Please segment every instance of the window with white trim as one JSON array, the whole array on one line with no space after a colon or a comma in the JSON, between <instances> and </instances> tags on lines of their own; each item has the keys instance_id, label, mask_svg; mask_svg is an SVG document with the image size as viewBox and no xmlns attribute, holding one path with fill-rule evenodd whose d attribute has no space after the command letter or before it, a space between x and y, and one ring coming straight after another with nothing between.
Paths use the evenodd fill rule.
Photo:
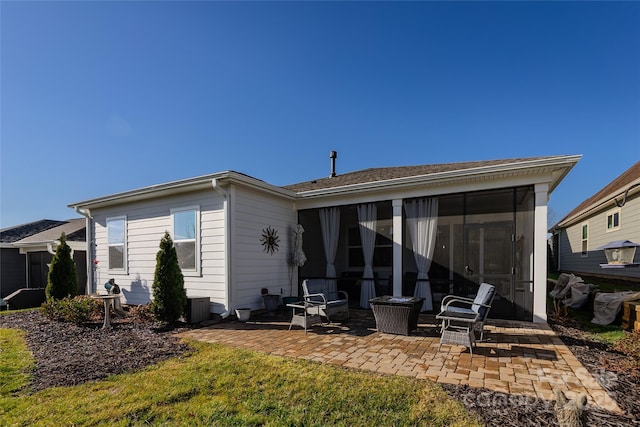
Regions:
<instances>
[{"instance_id":1,"label":"window with white trim","mask_svg":"<svg viewBox=\"0 0 640 427\"><path fill-rule=\"evenodd\" d=\"M174 246L176 250L180 267L183 273L198 273L200 269L199 254L200 241L199 243L200 225L199 227L200 218L199 207L185 207L187 208L172 209L171 213L173 222L173 234Z\"/></svg>"},{"instance_id":2,"label":"window with white trim","mask_svg":"<svg viewBox=\"0 0 640 427\"><path fill-rule=\"evenodd\" d=\"M126 222L126 217L124 216L119 217L107 218L106 222L107 228L108 252L108 266L109 270L126 272L127 268Z\"/></svg>"},{"instance_id":3,"label":"window with white trim","mask_svg":"<svg viewBox=\"0 0 640 427\"><path fill-rule=\"evenodd\" d=\"M606 223L606 231L608 232L617 230L621 228L620 223L620 213L621 215L620 208L616 210L612 211L607 214Z\"/></svg>"},{"instance_id":4,"label":"window with white trim","mask_svg":"<svg viewBox=\"0 0 640 427\"><path fill-rule=\"evenodd\" d=\"M588 224L586 223L581 225L581 256L585 258L588 254Z\"/></svg>"}]
</instances>

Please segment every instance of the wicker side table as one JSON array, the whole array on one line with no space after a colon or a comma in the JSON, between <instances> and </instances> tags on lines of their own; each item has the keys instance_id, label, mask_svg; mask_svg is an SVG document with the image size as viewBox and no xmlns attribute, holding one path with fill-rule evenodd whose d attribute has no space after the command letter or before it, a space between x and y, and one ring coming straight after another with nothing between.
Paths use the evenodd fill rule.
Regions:
<instances>
[{"instance_id":1,"label":"wicker side table","mask_svg":"<svg viewBox=\"0 0 640 427\"><path fill-rule=\"evenodd\" d=\"M286 306L292 308L292 318L290 323L289 330L291 330L291 327L295 325L300 326L304 328L306 334L308 327L315 323L321 323L320 313L318 305L308 302L300 302L296 303L291 303ZM315 313L309 313L309 308L314 308L317 310L317 314Z\"/></svg>"}]
</instances>

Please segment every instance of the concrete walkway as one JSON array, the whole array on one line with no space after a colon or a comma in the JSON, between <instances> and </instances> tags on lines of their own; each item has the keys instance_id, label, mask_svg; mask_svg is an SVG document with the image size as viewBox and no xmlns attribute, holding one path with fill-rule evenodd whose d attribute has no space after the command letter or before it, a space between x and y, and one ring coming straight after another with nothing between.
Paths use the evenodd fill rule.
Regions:
<instances>
[{"instance_id":1,"label":"concrete walkway","mask_svg":"<svg viewBox=\"0 0 640 427\"><path fill-rule=\"evenodd\" d=\"M461 346L444 345L438 352L439 341L434 316L421 314L418 330L410 336L377 333L372 313L366 310L351 310L351 318L343 322L312 326L306 334L302 328L295 326L289 331L290 312L280 312L273 318L263 317L244 323L236 321L225 321L203 328L182 333L183 337L206 342L224 344L281 356L299 358L361 370L433 380L440 383L461 384L532 398L555 400L555 390L563 390L568 398L580 393L586 393L591 404L613 412L621 412L615 402L547 325L522 322L492 321L485 326L488 342L478 343L471 356L468 350Z\"/></svg>"}]
</instances>

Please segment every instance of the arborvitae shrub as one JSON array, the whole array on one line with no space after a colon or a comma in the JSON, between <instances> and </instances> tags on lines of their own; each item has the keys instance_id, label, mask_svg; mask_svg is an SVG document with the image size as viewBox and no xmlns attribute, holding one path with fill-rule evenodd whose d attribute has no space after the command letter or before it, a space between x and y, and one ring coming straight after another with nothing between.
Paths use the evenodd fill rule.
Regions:
<instances>
[{"instance_id":1,"label":"arborvitae shrub","mask_svg":"<svg viewBox=\"0 0 640 427\"><path fill-rule=\"evenodd\" d=\"M165 322L173 323L180 319L185 313L187 302L186 291L184 287L184 279L180 268L176 251L169 233L166 232L160 243L160 250L157 252L153 286L152 284L153 294L152 311L156 319Z\"/></svg>"},{"instance_id":2,"label":"arborvitae shrub","mask_svg":"<svg viewBox=\"0 0 640 427\"><path fill-rule=\"evenodd\" d=\"M76 270L75 264L71 256L71 249L66 242L66 237L63 232L60 237L60 241L50 265L47 280L47 285L45 291L47 298L60 299L75 296L78 288Z\"/></svg>"}]
</instances>

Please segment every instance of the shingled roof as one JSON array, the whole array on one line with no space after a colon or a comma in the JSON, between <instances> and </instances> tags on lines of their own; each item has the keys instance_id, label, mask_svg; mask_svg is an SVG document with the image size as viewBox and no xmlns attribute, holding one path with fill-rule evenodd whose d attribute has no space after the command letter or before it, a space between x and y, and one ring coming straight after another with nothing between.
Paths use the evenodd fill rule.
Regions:
<instances>
[{"instance_id":1,"label":"shingled roof","mask_svg":"<svg viewBox=\"0 0 640 427\"><path fill-rule=\"evenodd\" d=\"M67 221L65 221L43 219L41 220L16 226L10 227L0 230L0 243L12 243L58 226L63 224Z\"/></svg>"},{"instance_id":2,"label":"shingled roof","mask_svg":"<svg viewBox=\"0 0 640 427\"><path fill-rule=\"evenodd\" d=\"M619 176L603 188L581 203L561 220L559 225L571 220L575 216L579 215L593 205L619 195L624 191L627 186L640 178L640 161L633 165Z\"/></svg>"},{"instance_id":3,"label":"shingled roof","mask_svg":"<svg viewBox=\"0 0 640 427\"><path fill-rule=\"evenodd\" d=\"M36 234L34 234L15 243L22 245L50 242L58 240L63 232L65 235L67 242L76 241L82 242L86 240L86 220L83 218L78 218L65 221L61 221L59 225Z\"/></svg>"},{"instance_id":4,"label":"shingled roof","mask_svg":"<svg viewBox=\"0 0 640 427\"><path fill-rule=\"evenodd\" d=\"M459 162L440 164L409 166L375 168L371 168L339 175L332 177L318 179L285 186L283 188L299 193L307 191L320 190L352 185L370 183L401 178L432 175L437 173L468 170L491 166L512 164L543 159L552 157L532 157L528 158L520 158L493 160Z\"/></svg>"}]
</instances>

